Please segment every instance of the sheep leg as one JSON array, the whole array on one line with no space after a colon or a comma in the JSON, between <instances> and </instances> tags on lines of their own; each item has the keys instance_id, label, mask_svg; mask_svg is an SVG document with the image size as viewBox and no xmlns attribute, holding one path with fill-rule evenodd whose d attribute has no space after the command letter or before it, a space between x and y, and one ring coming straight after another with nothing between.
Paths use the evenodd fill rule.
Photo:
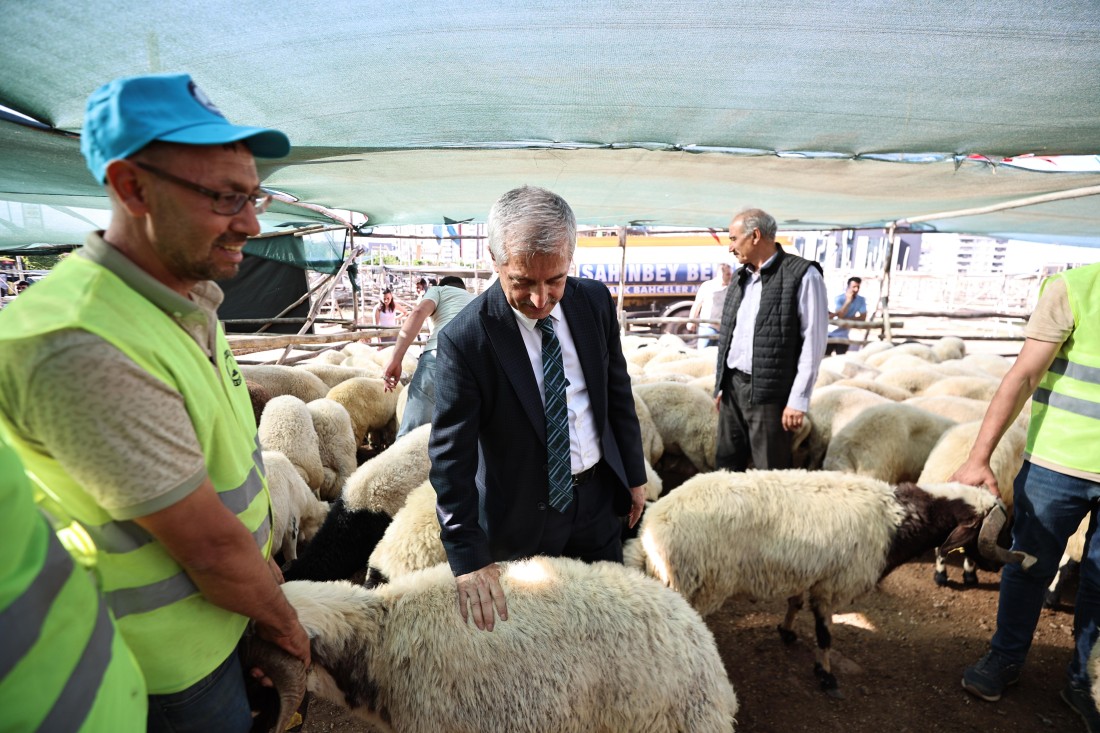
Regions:
<instances>
[{"instance_id":1,"label":"sheep leg","mask_svg":"<svg viewBox=\"0 0 1100 733\"><path fill-rule=\"evenodd\" d=\"M963 570L963 582L964 586L974 586L978 585L978 579L975 565L969 557L964 557Z\"/></svg>"},{"instance_id":2,"label":"sheep leg","mask_svg":"<svg viewBox=\"0 0 1100 733\"><path fill-rule=\"evenodd\" d=\"M1063 554L1056 573L1044 596L1044 607L1051 608L1057 606L1061 599L1062 592L1068 576L1074 572L1078 563L1069 557L1069 553Z\"/></svg>"},{"instance_id":3,"label":"sheep leg","mask_svg":"<svg viewBox=\"0 0 1100 733\"><path fill-rule=\"evenodd\" d=\"M815 619L815 630L817 642L817 660L814 667L814 674L819 678L822 690L834 697L840 697L836 678L831 672L830 652L831 648L831 630L832 618L831 609L823 609L816 604L811 604L812 611Z\"/></svg>"},{"instance_id":4,"label":"sheep leg","mask_svg":"<svg viewBox=\"0 0 1100 733\"><path fill-rule=\"evenodd\" d=\"M788 610L782 623L776 627L781 639L784 644L789 645L795 642L797 638L796 634L793 630L793 625L795 617L803 606L803 599L801 594L788 598Z\"/></svg>"},{"instance_id":5,"label":"sheep leg","mask_svg":"<svg viewBox=\"0 0 1100 733\"><path fill-rule=\"evenodd\" d=\"M945 559L941 553L940 549L937 547L935 551L934 572L933 579L936 585L941 586L946 586L948 582Z\"/></svg>"}]
</instances>

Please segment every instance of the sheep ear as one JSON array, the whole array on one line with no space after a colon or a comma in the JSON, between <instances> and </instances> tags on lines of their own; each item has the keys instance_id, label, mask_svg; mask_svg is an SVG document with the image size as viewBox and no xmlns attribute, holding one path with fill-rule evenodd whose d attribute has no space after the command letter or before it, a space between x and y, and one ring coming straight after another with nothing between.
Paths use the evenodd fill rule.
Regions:
<instances>
[{"instance_id":1,"label":"sheep ear","mask_svg":"<svg viewBox=\"0 0 1100 733\"><path fill-rule=\"evenodd\" d=\"M981 526L981 518L975 518L974 520L965 522L956 526L944 542L939 549L940 554L945 556L951 552L958 551L962 551L964 547L978 536Z\"/></svg>"}]
</instances>

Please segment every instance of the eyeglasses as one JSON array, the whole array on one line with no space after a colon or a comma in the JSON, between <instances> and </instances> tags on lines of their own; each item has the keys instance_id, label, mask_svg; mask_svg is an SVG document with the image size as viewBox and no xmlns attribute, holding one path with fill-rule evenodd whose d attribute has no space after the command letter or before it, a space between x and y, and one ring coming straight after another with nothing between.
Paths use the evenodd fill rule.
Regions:
<instances>
[{"instance_id":1,"label":"eyeglasses","mask_svg":"<svg viewBox=\"0 0 1100 733\"><path fill-rule=\"evenodd\" d=\"M209 189L174 175L149 164L134 160L134 164L140 168L166 180L208 197L213 200L212 211L220 215L231 216L237 215L248 202L252 204L257 215L265 212L273 197L260 188L249 194L236 192L232 193L220 192Z\"/></svg>"}]
</instances>

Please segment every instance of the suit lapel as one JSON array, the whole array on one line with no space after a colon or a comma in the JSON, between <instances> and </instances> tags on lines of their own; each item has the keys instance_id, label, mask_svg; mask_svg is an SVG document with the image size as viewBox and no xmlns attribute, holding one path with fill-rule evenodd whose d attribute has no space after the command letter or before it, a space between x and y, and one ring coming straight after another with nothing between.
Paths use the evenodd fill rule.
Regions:
<instances>
[{"instance_id":1,"label":"suit lapel","mask_svg":"<svg viewBox=\"0 0 1100 733\"><path fill-rule=\"evenodd\" d=\"M589 396L597 428L602 431L606 416L604 413L606 400L605 373L602 368L602 357L601 338L598 326L598 319L586 297L580 290L576 281L570 278L560 304L569 327L581 366Z\"/></svg>"},{"instance_id":2,"label":"suit lapel","mask_svg":"<svg viewBox=\"0 0 1100 733\"><path fill-rule=\"evenodd\" d=\"M508 304L498 280L486 291L486 306L481 315L485 330L495 354L517 397L540 439L545 440L546 420L542 400L527 351L520 333L514 312Z\"/></svg>"}]
</instances>

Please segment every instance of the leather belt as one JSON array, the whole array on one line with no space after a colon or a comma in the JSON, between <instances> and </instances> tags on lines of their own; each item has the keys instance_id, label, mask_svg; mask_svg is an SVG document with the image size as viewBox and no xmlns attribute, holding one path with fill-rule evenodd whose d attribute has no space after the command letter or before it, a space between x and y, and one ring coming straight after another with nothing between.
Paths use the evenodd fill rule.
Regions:
<instances>
[{"instance_id":1,"label":"leather belt","mask_svg":"<svg viewBox=\"0 0 1100 733\"><path fill-rule=\"evenodd\" d=\"M599 463L583 471L572 476L572 485L575 487L584 483L592 477Z\"/></svg>"}]
</instances>

